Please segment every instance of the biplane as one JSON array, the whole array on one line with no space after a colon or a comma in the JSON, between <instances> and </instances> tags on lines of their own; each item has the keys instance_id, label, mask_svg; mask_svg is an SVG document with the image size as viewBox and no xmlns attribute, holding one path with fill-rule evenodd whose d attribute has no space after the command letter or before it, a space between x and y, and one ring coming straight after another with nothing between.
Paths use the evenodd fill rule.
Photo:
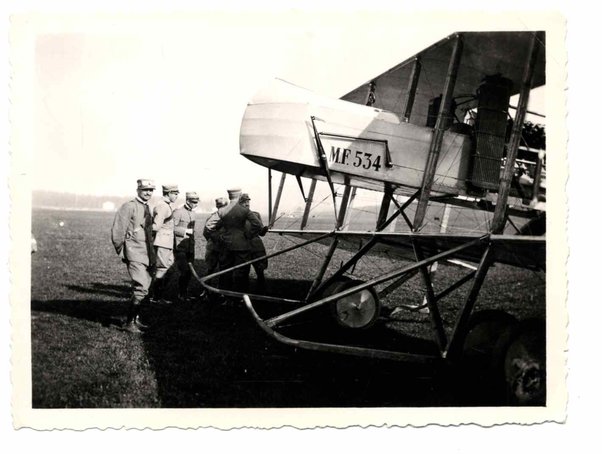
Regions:
<instances>
[{"instance_id":1,"label":"biplane","mask_svg":"<svg viewBox=\"0 0 602 454\"><path fill-rule=\"evenodd\" d=\"M522 138L532 90L545 85L545 32L458 32L447 37L337 99L327 98L278 79L262 90L247 105L240 131L240 155L268 169L269 235L291 235L301 241L266 255L268 259L318 243L326 246L305 293L286 296L243 292L215 287L211 280L238 267L231 268L199 279L206 290L242 300L260 327L271 337L292 347L390 360L455 363L465 357L468 349L485 349L497 360L496 367L515 403L545 404L545 323L540 320L523 323L501 310L473 311L478 300L487 300L481 289L489 271L498 263L540 272L546 269L546 181L545 150L533 148ZM423 284L423 304L398 308L428 313L430 342L416 351L391 343L365 342L365 333L378 327L377 321L393 312L383 310L383 302L415 277ZM426 220L434 209L449 213L450 207L484 213L487 221L476 230L456 232L439 222L437 230ZM295 177L304 208L296 228L279 229L279 207L287 174ZM352 229L347 218L357 191L378 192L382 195L374 226ZM303 332L289 330L290 322L313 313L333 318L346 335L331 340L321 335L313 339L311 326ZM327 188L333 209L329 228L309 228L317 182ZM358 280L354 274L357 264L369 255L387 253L395 266L385 272L377 270ZM442 291L436 292L434 267L441 262L458 264L466 272ZM462 287L465 293L451 323L442 319L441 308L447 297ZM343 247L349 252L346 259L334 264L333 256ZM279 309L263 316L258 308L267 302ZM272 172L282 173L275 197L272 185Z\"/></svg>"}]
</instances>

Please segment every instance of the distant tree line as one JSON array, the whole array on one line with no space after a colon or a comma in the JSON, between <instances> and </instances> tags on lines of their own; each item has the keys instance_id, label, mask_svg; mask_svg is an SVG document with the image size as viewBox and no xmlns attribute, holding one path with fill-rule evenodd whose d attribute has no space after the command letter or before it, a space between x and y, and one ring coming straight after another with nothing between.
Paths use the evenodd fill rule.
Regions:
<instances>
[{"instance_id":1,"label":"distant tree line","mask_svg":"<svg viewBox=\"0 0 602 454\"><path fill-rule=\"evenodd\" d=\"M75 209L88 210L102 210L106 202L113 203L116 210L124 203L132 199L136 193L128 196L109 196L85 195L62 192L36 190L32 192L32 208L39 208ZM213 210L213 201L208 199L202 199L197 211L202 212L209 212ZM161 196L159 190L149 202L152 207ZM186 201L182 194L176 202L176 206L183 205Z\"/></svg>"},{"instance_id":2,"label":"distant tree line","mask_svg":"<svg viewBox=\"0 0 602 454\"><path fill-rule=\"evenodd\" d=\"M32 207L46 207L70 209L83 209L98 210L103 209L104 202L113 202L117 208L126 201L133 197L107 196L85 195L61 192L35 190L32 194Z\"/></svg>"}]
</instances>

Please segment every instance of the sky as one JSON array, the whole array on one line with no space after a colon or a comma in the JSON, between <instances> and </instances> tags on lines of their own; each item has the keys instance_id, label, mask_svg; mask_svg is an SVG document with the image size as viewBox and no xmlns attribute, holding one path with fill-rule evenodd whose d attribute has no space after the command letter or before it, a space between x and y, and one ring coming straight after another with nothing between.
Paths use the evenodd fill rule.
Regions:
<instances>
[{"instance_id":1,"label":"sky","mask_svg":"<svg viewBox=\"0 0 602 454\"><path fill-rule=\"evenodd\" d=\"M277 77L327 96L339 97L433 43L455 31L474 27L474 23L458 17L424 15L413 21L404 16L378 13L332 13L320 14L290 10L268 14L253 12L220 12L165 16L119 15L76 17L39 17L14 24L18 53L32 57L24 71L31 86L31 114L30 162L27 168L33 189L100 195L133 195L137 178L153 178L158 185L176 183L182 192L195 190L205 202L226 194L226 188L239 187L253 196L256 209L267 210L267 170L248 161L238 153L240 123L247 103L262 86ZM521 30L526 26L524 19L517 15L509 19L508 25ZM400 20L406 20L404 27L399 27Z\"/></svg>"}]
</instances>

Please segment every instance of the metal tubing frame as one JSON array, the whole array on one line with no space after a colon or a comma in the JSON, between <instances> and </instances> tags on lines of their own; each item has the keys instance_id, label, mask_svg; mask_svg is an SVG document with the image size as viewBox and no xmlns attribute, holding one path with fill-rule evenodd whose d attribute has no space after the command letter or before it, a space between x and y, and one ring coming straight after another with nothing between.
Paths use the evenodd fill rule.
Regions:
<instances>
[{"instance_id":1,"label":"metal tubing frame","mask_svg":"<svg viewBox=\"0 0 602 454\"><path fill-rule=\"evenodd\" d=\"M495 234L503 231L506 218L506 207L514 172L514 166L519 146L529 98L539 46L539 42L541 38L538 33L534 33L532 37L528 54L520 92L516 115L513 125L503 172L500 180L496 205L492 222L491 232Z\"/></svg>"},{"instance_id":2,"label":"metal tubing frame","mask_svg":"<svg viewBox=\"0 0 602 454\"><path fill-rule=\"evenodd\" d=\"M318 180L312 179L310 186L308 197L306 201L305 207L300 227L302 231L306 226L313 201L314 194L317 182Z\"/></svg>"},{"instance_id":3,"label":"metal tubing frame","mask_svg":"<svg viewBox=\"0 0 602 454\"><path fill-rule=\"evenodd\" d=\"M464 304L457 317L449 342L445 351L443 357L447 359L454 359L459 357L461 353L461 348L465 339L469 320L481 288L493 260L493 245L490 243L484 252L474 276L473 284Z\"/></svg>"},{"instance_id":4,"label":"metal tubing frame","mask_svg":"<svg viewBox=\"0 0 602 454\"><path fill-rule=\"evenodd\" d=\"M385 181L385 185L376 225L376 230L379 231L383 230L382 226L387 220L388 214L393 196L393 189L390 183L386 182Z\"/></svg>"},{"instance_id":5,"label":"metal tubing frame","mask_svg":"<svg viewBox=\"0 0 602 454\"><path fill-rule=\"evenodd\" d=\"M444 134L444 121L449 115L451 108L454 89L457 76L463 48L463 44L462 35L456 35L456 39L449 63L440 110L438 114L432 137L422 182L420 197L414 219L414 227L415 231L419 230L422 226L426 212L431 190L433 183Z\"/></svg>"},{"instance_id":6,"label":"metal tubing frame","mask_svg":"<svg viewBox=\"0 0 602 454\"><path fill-rule=\"evenodd\" d=\"M314 290L313 294L317 294L345 273L348 269L352 267L378 242L377 238L373 237L363 246L344 264L331 276L319 286ZM308 300L312 295L308 295Z\"/></svg>"},{"instance_id":7,"label":"metal tubing frame","mask_svg":"<svg viewBox=\"0 0 602 454\"><path fill-rule=\"evenodd\" d=\"M248 295L243 295L244 302L257 324L262 328L264 332L277 341L293 347L316 351L325 351L333 353L344 354L366 357L374 359L380 359L400 361L409 361L421 363L433 363L441 358L433 355L407 353L369 348L325 343L302 340L292 339L281 334L275 331L263 320L259 317L254 308Z\"/></svg>"},{"instance_id":8,"label":"metal tubing frame","mask_svg":"<svg viewBox=\"0 0 602 454\"><path fill-rule=\"evenodd\" d=\"M539 152L538 154L535 170L534 172L535 174L533 185L532 200L534 203L538 202L539 198L541 180L541 176L543 165L543 160Z\"/></svg>"},{"instance_id":9,"label":"metal tubing frame","mask_svg":"<svg viewBox=\"0 0 602 454\"><path fill-rule=\"evenodd\" d=\"M401 277L394 281L381 291L377 293L379 298L383 298L387 296L394 291L399 287L417 274L420 270L413 270L415 271L409 272Z\"/></svg>"},{"instance_id":10,"label":"metal tubing frame","mask_svg":"<svg viewBox=\"0 0 602 454\"><path fill-rule=\"evenodd\" d=\"M338 245L338 238L335 236L330 246L327 254L317 275L312 282L311 286L306 295L304 302L308 302L315 290L321 282L325 274L336 249Z\"/></svg>"},{"instance_id":11,"label":"metal tubing frame","mask_svg":"<svg viewBox=\"0 0 602 454\"><path fill-rule=\"evenodd\" d=\"M351 192L351 193L348 204L347 205L347 210L344 217L342 222L342 226L348 226L350 213L351 208L356 196L357 188L358 187L353 186Z\"/></svg>"},{"instance_id":12,"label":"metal tubing frame","mask_svg":"<svg viewBox=\"0 0 602 454\"><path fill-rule=\"evenodd\" d=\"M470 280L476 275L476 271L471 271L466 275L435 296L435 301L439 301L452 292L463 285Z\"/></svg>"},{"instance_id":13,"label":"metal tubing frame","mask_svg":"<svg viewBox=\"0 0 602 454\"><path fill-rule=\"evenodd\" d=\"M196 277L201 285L206 289L211 292L225 294L223 295L237 297L242 296L242 292L231 291L217 288L207 284L207 281L246 266L251 265L254 263L280 255L305 246L309 244L317 242L334 235L335 231L331 231L299 244L297 244L281 250L246 262L217 272L200 278L194 273ZM280 297L274 300L282 300ZM194 272L194 268L191 265L191 268Z\"/></svg>"},{"instance_id":14,"label":"metal tubing frame","mask_svg":"<svg viewBox=\"0 0 602 454\"><path fill-rule=\"evenodd\" d=\"M441 353L443 353L447 344L447 341L442 319L439 310L432 283L427 265L424 265L419 268L426 291L426 301L429 312L429 316L431 320L431 325L433 329L433 335ZM412 244L417 258L419 262L424 261L424 256L421 246L414 240ZM435 261L430 263L437 263Z\"/></svg>"},{"instance_id":15,"label":"metal tubing frame","mask_svg":"<svg viewBox=\"0 0 602 454\"><path fill-rule=\"evenodd\" d=\"M268 167L268 225L272 225L272 169Z\"/></svg>"},{"instance_id":16,"label":"metal tubing frame","mask_svg":"<svg viewBox=\"0 0 602 454\"><path fill-rule=\"evenodd\" d=\"M350 295L365 289L396 278L404 274L432 263L455 254L460 251L474 246L485 240L489 236L484 236L477 239L438 254L413 264L394 271L389 272L353 287L351 287L341 292L316 301L299 308L272 318L266 321L267 326L272 327L299 314L324 305L336 300Z\"/></svg>"},{"instance_id":17,"label":"metal tubing frame","mask_svg":"<svg viewBox=\"0 0 602 454\"><path fill-rule=\"evenodd\" d=\"M344 221L347 216L347 212L349 204L351 191L351 186L345 185L344 193L342 197L338 214L337 223L337 227L342 228L344 225Z\"/></svg>"},{"instance_id":18,"label":"metal tubing frame","mask_svg":"<svg viewBox=\"0 0 602 454\"><path fill-rule=\"evenodd\" d=\"M318 161L323 171L326 178L332 195L335 221L337 222L336 229L338 230L340 226L338 223L339 218L337 212L336 194L328 165L327 159L321 139L319 133L315 124L316 116L311 116L310 118L316 142L316 149L318 157Z\"/></svg>"},{"instance_id":19,"label":"metal tubing frame","mask_svg":"<svg viewBox=\"0 0 602 454\"><path fill-rule=\"evenodd\" d=\"M398 208L396 212L391 215L391 217L384 222L380 229L377 228L377 231L381 231L388 227L400 214L408 222L411 228L411 223L407 217L404 211L415 199L421 193L418 191L412 195L403 205L400 205L394 197L391 197L391 199L396 206Z\"/></svg>"},{"instance_id":20,"label":"metal tubing frame","mask_svg":"<svg viewBox=\"0 0 602 454\"><path fill-rule=\"evenodd\" d=\"M296 180L300 189L302 197L305 203L307 200L307 198L305 196L305 194L302 181L300 176L298 175L296 175Z\"/></svg>"}]
</instances>

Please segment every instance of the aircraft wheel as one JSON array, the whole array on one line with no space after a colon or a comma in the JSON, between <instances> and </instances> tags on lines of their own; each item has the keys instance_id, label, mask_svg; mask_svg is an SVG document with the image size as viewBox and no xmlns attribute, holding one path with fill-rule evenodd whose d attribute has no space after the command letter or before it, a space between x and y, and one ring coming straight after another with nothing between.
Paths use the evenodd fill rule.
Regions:
<instances>
[{"instance_id":1,"label":"aircraft wheel","mask_svg":"<svg viewBox=\"0 0 602 454\"><path fill-rule=\"evenodd\" d=\"M370 287L334 301L331 307L331 312L334 318L339 325L346 328L357 329L365 329L371 327L376 321L380 312L380 302L374 289ZM334 283L325 291L324 296L332 295L361 284L361 280L352 280L346 279Z\"/></svg>"},{"instance_id":2,"label":"aircraft wheel","mask_svg":"<svg viewBox=\"0 0 602 454\"><path fill-rule=\"evenodd\" d=\"M520 323L508 338L507 345L501 356L507 401L511 405L545 405L546 401L546 348L545 321L541 319L529 319Z\"/></svg>"},{"instance_id":3,"label":"aircraft wheel","mask_svg":"<svg viewBox=\"0 0 602 454\"><path fill-rule=\"evenodd\" d=\"M462 368L463 384L467 393L480 404L495 405L502 405L505 400L505 391L504 382L499 365L499 356L500 346L506 344L509 335L518 324L517 318L501 310L484 310L473 313L469 322L468 331L463 345Z\"/></svg>"},{"instance_id":4,"label":"aircraft wheel","mask_svg":"<svg viewBox=\"0 0 602 454\"><path fill-rule=\"evenodd\" d=\"M464 342L463 354L465 358L484 362L489 365L493 355L495 347L499 339L511 328L517 324L517 319L513 316L502 310L482 310L473 314L469 322L468 332Z\"/></svg>"}]
</instances>

